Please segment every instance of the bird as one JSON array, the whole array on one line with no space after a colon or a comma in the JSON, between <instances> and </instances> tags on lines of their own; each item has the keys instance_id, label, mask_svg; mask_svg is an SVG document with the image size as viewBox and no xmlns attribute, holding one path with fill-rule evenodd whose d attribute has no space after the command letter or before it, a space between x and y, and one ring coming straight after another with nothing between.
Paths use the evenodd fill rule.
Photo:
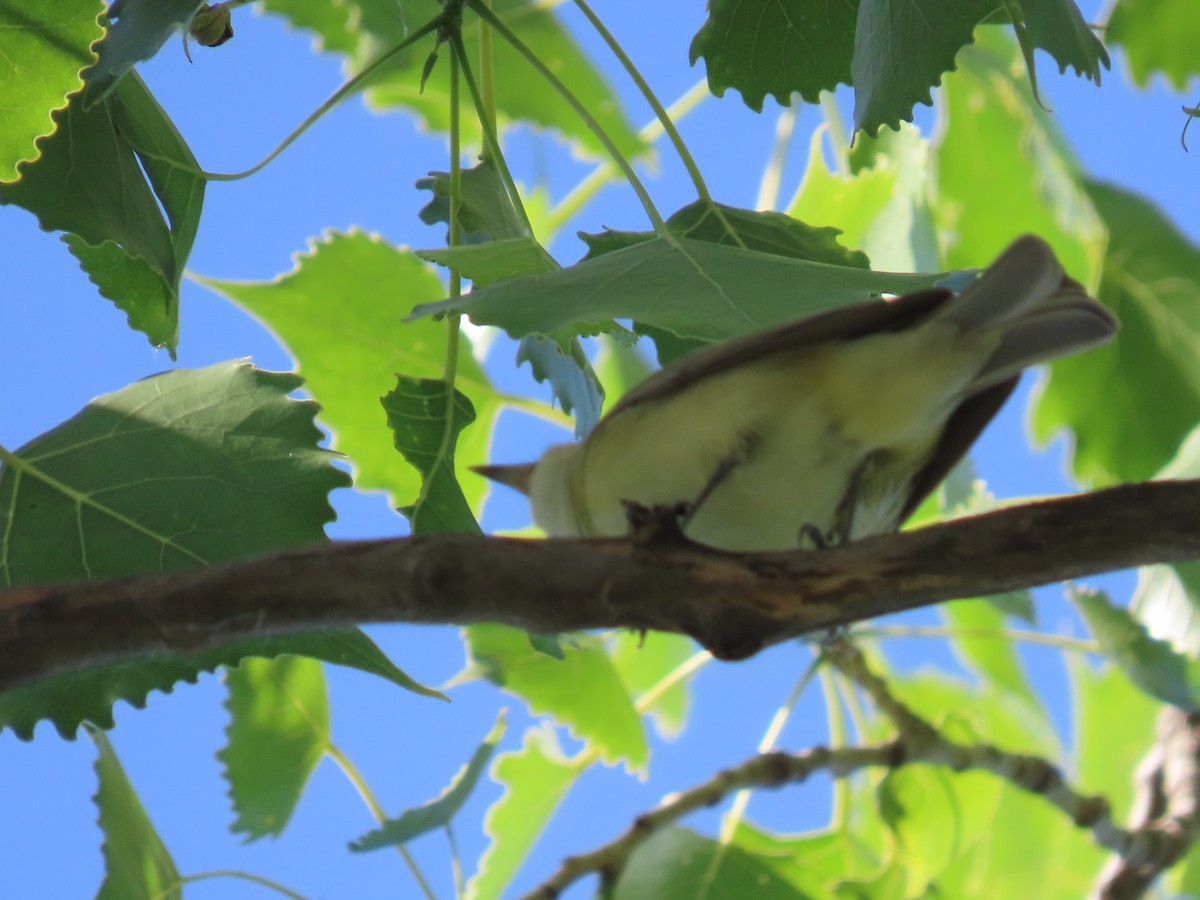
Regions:
<instances>
[{"instance_id":1,"label":"bird","mask_svg":"<svg viewBox=\"0 0 1200 900\"><path fill-rule=\"evenodd\" d=\"M689 540L721 550L743 552L814 549L896 531L966 453L1012 393L1024 368L1102 345L1120 328L1117 319L1064 271L1052 248L1038 236L1020 236L960 293L942 287L841 307L704 347L661 368L623 396L583 441L550 447L535 463L476 466L475 472L528 494L535 523L550 537L619 537L630 533L630 508L677 509L679 527Z\"/></svg>"}]
</instances>

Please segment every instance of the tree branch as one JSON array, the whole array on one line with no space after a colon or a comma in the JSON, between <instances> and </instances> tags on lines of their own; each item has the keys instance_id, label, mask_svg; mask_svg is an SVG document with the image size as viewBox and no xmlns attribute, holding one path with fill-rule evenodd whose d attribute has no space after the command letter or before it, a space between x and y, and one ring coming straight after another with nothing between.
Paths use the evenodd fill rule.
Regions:
<instances>
[{"instance_id":1,"label":"tree branch","mask_svg":"<svg viewBox=\"0 0 1200 900\"><path fill-rule=\"evenodd\" d=\"M164 651L191 652L248 637L374 622L461 624L486 621L506 623L542 633L621 627L686 633L722 659L739 659L800 634L959 597L996 593L1151 563L1200 559L1200 481L1144 483L1017 507L900 534L876 537L825 550L732 555L673 538L535 541L454 535L326 544L207 568L136 577L0 590L0 690L80 667Z\"/></svg>"},{"instance_id":2,"label":"tree branch","mask_svg":"<svg viewBox=\"0 0 1200 900\"><path fill-rule=\"evenodd\" d=\"M871 671L860 649L844 638L825 645L823 656L865 691L879 711L891 720L898 732L894 739L879 745L834 748L818 747L795 754L777 753L761 754L703 784L673 796L656 809L639 816L622 836L600 848L564 860L559 869L522 900L553 900L578 879L595 871L609 887L620 875L633 852L655 832L700 809L714 806L735 791L751 787L773 788L804 781L815 771L826 770L835 778L846 777L866 767L898 768L915 763L942 765L956 772L982 769L1023 790L1040 795L1078 825L1089 830L1097 843L1139 863L1142 877L1148 865L1167 859L1167 840L1145 841L1143 833L1124 830L1112 823L1109 802L1103 797L1085 795L1072 788L1059 768L1043 758L1005 751L991 744L964 744L948 739L899 700L881 677ZM1175 749L1190 761L1182 778L1190 789L1197 771L1194 744ZM1193 804L1188 810L1192 827L1195 821ZM1108 896L1135 897L1141 893L1127 893ZM1170 851L1179 853L1183 852L1172 843Z\"/></svg>"}]
</instances>

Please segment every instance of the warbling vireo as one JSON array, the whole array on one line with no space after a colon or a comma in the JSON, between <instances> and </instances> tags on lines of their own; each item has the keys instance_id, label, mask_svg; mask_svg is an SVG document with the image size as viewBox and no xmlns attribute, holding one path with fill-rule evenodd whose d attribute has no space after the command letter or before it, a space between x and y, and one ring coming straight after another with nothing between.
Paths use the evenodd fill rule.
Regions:
<instances>
[{"instance_id":1,"label":"warbling vireo","mask_svg":"<svg viewBox=\"0 0 1200 900\"><path fill-rule=\"evenodd\" d=\"M1023 368L1107 342L1119 327L1114 317L1065 274L1052 250L1041 238L1020 237L961 294L935 289L833 310L701 349L659 370L624 396L583 442L549 448L536 464L477 467L478 472L529 494L535 521L551 536L619 536L629 531L624 500L650 507L683 505L683 532L694 541L733 551L764 551L843 541L896 530L966 452L1012 392Z\"/></svg>"}]
</instances>

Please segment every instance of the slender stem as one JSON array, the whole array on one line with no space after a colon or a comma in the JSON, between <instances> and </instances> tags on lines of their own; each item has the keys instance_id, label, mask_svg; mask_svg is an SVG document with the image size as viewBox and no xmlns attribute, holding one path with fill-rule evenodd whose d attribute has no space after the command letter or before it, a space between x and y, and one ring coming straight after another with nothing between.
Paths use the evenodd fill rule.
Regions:
<instances>
[{"instance_id":1,"label":"slender stem","mask_svg":"<svg viewBox=\"0 0 1200 900\"><path fill-rule=\"evenodd\" d=\"M827 667L820 670L820 682L827 712L827 725L830 737L830 747L837 748L847 745L845 720L833 673ZM847 779L835 779L833 786L833 800L831 812L831 828L840 829L847 820L847 813L850 808L849 785Z\"/></svg>"},{"instance_id":2,"label":"slender stem","mask_svg":"<svg viewBox=\"0 0 1200 900\"><path fill-rule=\"evenodd\" d=\"M850 175L847 148L848 144L841 114L838 108L835 95L828 91L822 91L820 97L820 105L828 126L836 173L842 176Z\"/></svg>"},{"instance_id":3,"label":"slender stem","mask_svg":"<svg viewBox=\"0 0 1200 900\"><path fill-rule=\"evenodd\" d=\"M461 900L464 896L465 890L461 860L461 856L451 823L447 822L445 826L445 830L449 846L452 870L455 888L455 896Z\"/></svg>"},{"instance_id":4,"label":"slender stem","mask_svg":"<svg viewBox=\"0 0 1200 900\"><path fill-rule=\"evenodd\" d=\"M357 791L377 823L382 825L386 820L386 815L367 783L358 770L339 748L331 743L326 746L326 753L333 760ZM415 860L403 844L396 844L397 849L409 868L423 894L430 900L436 900L436 896L420 870Z\"/></svg>"},{"instance_id":5,"label":"slender stem","mask_svg":"<svg viewBox=\"0 0 1200 900\"><path fill-rule=\"evenodd\" d=\"M467 52L459 32L449 35L452 53L457 54L462 79L472 97L473 102L479 117L486 151L498 174L520 219L527 235L533 236L533 229L510 170L500 148L496 132L483 112L484 100L470 68Z\"/></svg>"},{"instance_id":6,"label":"slender stem","mask_svg":"<svg viewBox=\"0 0 1200 900\"><path fill-rule=\"evenodd\" d=\"M583 179L546 215L545 220L548 233L555 233L574 216L607 184L619 173L619 169L610 161L603 161ZM668 108L668 120L679 121L710 96L706 79L700 79ZM653 119L639 131L639 136L644 143L651 144L664 134L663 125L658 119Z\"/></svg>"},{"instance_id":7,"label":"slender stem","mask_svg":"<svg viewBox=\"0 0 1200 900\"><path fill-rule=\"evenodd\" d=\"M653 111L658 121L680 158L700 198L711 203L713 199L707 187L700 170L669 115L643 76L618 42L585 0L574 0L575 4L589 21L625 69Z\"/></svg>"},{"instance_id":8,"label":"slender stem","mask_svg":"<svg viewBox=\"0 0 1200 900\"><path fill-rule=\"evenodd\" d=\"M284 139L275 149L256 165L238 173L213 173L171 159L139 146L129 139L128 135L122 134L122 139L141 156L206 179L212 181L235 181L251 176L264 168L282 153L319 119L357 89L392 59L417 41L438 29L443 23L445 15L441 14L383 53L337 90Z\"/></svg>"},{"instance_id":9,"label":"slender stem","mask_svg":"<svg viewBox=\"0 0 1200 900\"><path fill-rule=\"evenodd\" d=\"M1045 634L1017 629L1004 629L961 627L927 626L877 625L854 630L854 638L887 637L944 638L965 637L988 638L1021 642L1099 655L1102 651L1097 641L1092 640Z\"/></svg>"},{"instance_id":10,"label":"slender stem","mask_svg":"<svg viewBox=\"0 0 1200 900\"><path fill-rule=\"evenodd\" d=\"M793 686L783 703L775 713L757 748L757 752L761 754L773 751L783 730L791 716L797 703L812 681L824 660L818 655L813 659ZM738 791L722 824L719 840L721 844L727 844L731 841L738 826L742 820L752 793L751 789L747 788Z\"/></svg>"},{"instance_id":11,"label":"slender stem","mask_svg":"<svg viewBox=\"0 0 1200 900\"><path fill-rule=\"evenodd\" d=\"M259 875L238 870L212 870L179 877L179 882L155 896L160 898L168 896L176 892L176 888L183 884L219 878L227 878L240 880L255 884L277 893L292 900L307 900L304 896L276 882Z\"/></svg>"},{"instance_id":12,"label":"slender stem","mask_svg":"<svg viewBox=\"0 0 1200 900\"><path fill-rule=\"evenodd\" d=\"M480 117L485 118L493 133L497 133L497 126L493 54L493 32L488 22L480 22L480 79L481 101ZM490 8L491 0L483 0L484 4ZM483 158L487 158L486 147Z\"/></svg>"},{"instance_id":13,"label":"slender stem","mask_svg":"<svg viewBox=\"0 0 1200 900\"><path fill-rule=\"evenodd\" d=\"M482 20L486 22L536 69L559 94L597 137L607 152L620 169L639 199L656 233L668 237L666 227L647 191L630 164L611 138L587 108L530 48L516 35L480 0L467 0L467 4Z\"/></svg>"},{"instance_id":14,"label":"slender stem","mask_svg":"<svg viewBox=\"0 0 1200 900\"><path fill-rule=\"evenodd\" d=\"M776 209L783 170L794 134L797 115L794 107L787 107L781 111L776 123L774 143L771 156L764 170L755 207L760 210Z\"/></svg>"}]
</instances>

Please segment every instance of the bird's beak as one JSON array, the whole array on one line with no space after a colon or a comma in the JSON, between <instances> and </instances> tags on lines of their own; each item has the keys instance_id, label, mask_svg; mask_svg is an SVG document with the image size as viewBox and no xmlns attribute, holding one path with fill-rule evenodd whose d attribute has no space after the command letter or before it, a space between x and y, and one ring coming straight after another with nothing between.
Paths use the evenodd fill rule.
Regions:
<instances>
[{"instance_id":1,"label":"bird's beak","mask_svg":"<svg viewBox=\"0 0 1200 900\"><path fill-rule=\"evenodd\" d=\"M482 465L468 467L474 472L487 478L515 489L528 496L530 492L532 474L535 467L534 463L511 465Z\"/></svg>"}]
</instances>

